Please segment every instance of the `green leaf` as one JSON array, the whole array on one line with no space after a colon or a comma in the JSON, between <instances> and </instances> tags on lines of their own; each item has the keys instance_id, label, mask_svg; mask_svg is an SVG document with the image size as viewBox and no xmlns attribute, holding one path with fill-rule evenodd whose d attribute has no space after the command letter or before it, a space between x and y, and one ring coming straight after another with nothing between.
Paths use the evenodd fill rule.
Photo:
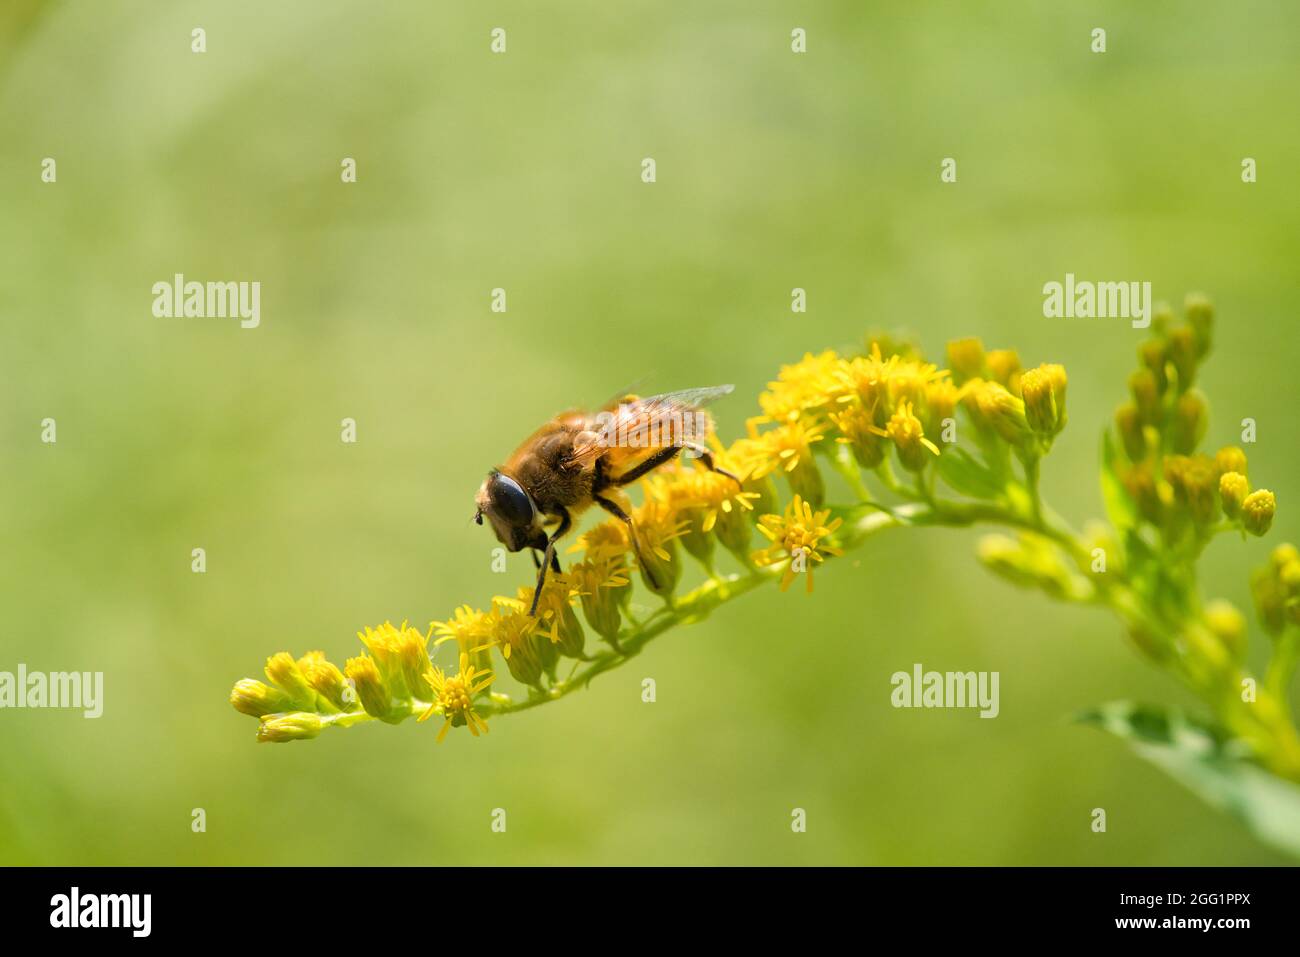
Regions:
<instances>
[{"instance_id":1,"label":"green leaf","mask_svg":"<svg viewBox=\"0 0 1300 957\"><path fill-rule=\"evenodd\" d=\"M953 446L944 450L938 460L938 472L943 481L956 491L971 497L981 499L994 499L1001 495L1004 489L1004 484L992 470L979 462L964 449Z\"/></svg>"},{"instance_id":2,"label":"green leaf","mask_svg":"<svg viewBox=\"0 0 1300 957\"><path fill-rule=\"evenodd\" d=\"M1284 852L1300 858L1300 787L1272 775L1248 759L1248 751L1220 728L1188 717L1176 709L1114 701L1079 715L1078 720L1098 727L1128 742L1139 755L1174 778L1207 803L1240 819L1259 839Z\"/></svg>"},{"instance_id":3,"label":"green leaf","mask_svg":"<svg viewBox=\"0 0 1300 957\"><path fill-rule=\"evenodd\" d=\"M1118 475L1116 449L1109 429L1103 431L1102 446L1102 467L1100 473L1102 498L1109 519L1112 525L1122 536L1137 524L1137 515L1135 507Z\"/></svg>"}]
</instances>

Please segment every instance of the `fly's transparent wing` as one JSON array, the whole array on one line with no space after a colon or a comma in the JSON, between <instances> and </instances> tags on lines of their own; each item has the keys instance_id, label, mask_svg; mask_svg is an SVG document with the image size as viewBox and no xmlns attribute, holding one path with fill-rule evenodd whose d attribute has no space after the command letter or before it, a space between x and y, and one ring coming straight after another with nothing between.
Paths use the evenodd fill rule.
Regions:
<instances>
[{"instance_id":1,"label":"fly's transparent wing","mask_svg":"<svg viewBox=\"0 0 1300 957\"><path fill-rule=\"evenodd\" d=\"M588 436L575 444L573 451L566 463L567 467L584 467L609 449L622 448L638 453L703 440L707 419L698 410L735 390L733 385L720 385L683 390L646 397L626 397L604 409L592 419Z\"/></svg>"}]
</instances>

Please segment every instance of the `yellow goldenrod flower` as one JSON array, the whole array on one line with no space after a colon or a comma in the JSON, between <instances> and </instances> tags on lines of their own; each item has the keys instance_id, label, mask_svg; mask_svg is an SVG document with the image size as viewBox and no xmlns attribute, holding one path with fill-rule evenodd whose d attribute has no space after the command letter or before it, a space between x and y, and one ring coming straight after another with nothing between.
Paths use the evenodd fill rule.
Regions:
<instances>
[{"instance_id":1,"label":"yellow goldenrod flower","mask_svg":"<svg viewBox=\"0 0 1300 957\"><path fill-rule=\"evenodd\" d=\"M394 712L392 696L373 658L363 654L359 657L348 659L345 663L345 675L352 683L363 709L369 714L382 720L394 720Z\"/></svg>"},{"instance_id":2,"label":"yellow goldenrod flower","mask_svg":"<svg viewBox=\"0 0 1300 957\"><path fill-rule=\"evenodd\" d=\"M1257 536L1262 536L1269 530L1275 513L1276 503L1274 494L1266 489L1260 489L1247 496L1242 505L1242 517L1243 525L1248 532Z\"/></svg>"},{"instance_id":3,"label":"yellow goldenrod flower","mask_svg":"<svg viewBox=\"0 0 1300 957\"><path fill-rule=\"evenodd\" d=\"M567 549L571 553L584 552L587 559L597 560L624 555L631 549L631 545L626 524L620 520L610 519L594 526L578 537L577 541Z\"/></svg>"},{"instance_id":4,"label":"yellow goldenrod flower","mask_svg":"<svg viewBox=\"0 0 1300 957\"><path fill-rule=\"evenodd\" d=\"M844 363L837 372L842 384L837 398L840 405L857 404L873 426L882 427L902 402L908 402L915 408L922 407L926 401L929 385L948 376L947 370L939 370L935 365L915 359L892 355L887 358L882 356L878 344L874 344L869 355L856 357Z\"/></svg>"},{"instance_id":5,"label":"yellow goldenrod flower","mask_svg":"<svg viewBox=\"0 0 1300 957\"><path fill-rule=\"evenodd\" d=\"M419 694L424 686L423 676L432 667L428 657L427 636L403 621L400 628L393 626L389 620L376 628L367 627L357 635L372 656L391 694L400 699L408 699Z\"/></svg>"},{"instance_id":6,"label":"yellow goldenrod flower","mask_svg":"<svg viewBox=\"0 0 1300 957\"><path fill-rule=\"evenodd\" d=\"M940 450L934 443L925 437L921 421L913 414L911 404L904 401L891 417L883 433L892 441L898 453L900 462L905 469L914 472L921 472L928 463L927 451L937 456Z\"/></svg>"},{"instance_id":7,"label":"yellow goldenrod flower","mask_svg":"<svg viewBox=\"0 0 1300 957\"><path fill-rule=\"evenodd\" d=\"M740 488L729 478L716 472L697 470L692 478L694 494L702 516L701 528L703 532L716 534L718 541L735 554L747 559L752 527L749 515L753 513L761 497L758 492L747 490L742 483Z\"/></svg>"},{"instance_id":8,"label":"yellow goldenrod flower","mask_svg":"<svg viewBox=\"0 0 1300 957\"><path fill-rule=\"evenodd\" d=\"M542 652L551 649L551 642L537 634L537 620L526 613L526 609L520 610L507 606L507 610L495 616L491 642L499 651L506 662L511 675L523 684L539 687L545 663ZM510 605L514 605L515 600L507 599Z\"/></svg>"},{"instance_id":9,"label":"yellow goldenrod flower","mask_svg":"<svg viewBox=\"0 0 1300 957\"><path fill-rule=\"evenodd\" d=\"M643 504L632 513L638 541L642 580L648 589L666 600L670 599L681 576L681 562L676 540L686 531L687 523L681 520L673 507L660 499L647 497Z\"/></svg>"},{"instance_id":10,"label":"yellow goldenrod flower","mask_svg":"<svg viewBox=\"0 0 1300 957\"><path fill-rule=\"evenodd\" d=\"M932 364L902 360L892 356L886 367L886 393L887 403L886 412L892 416L904 402L915 408L923 406L926 399L926 391L931 382L947 375L946 370L941 372Z\"/></svg>"},{"instance_id":11,"label":"yellow goldenrod flower","mask_svg":"<svg viewBox=\"0 0 1300 957\"><path fill-rule=\"evenodd\" d=\"M416 720L422 722L436 712L442 714L445 719L436 739L439 743L443 742L449 727L467 725L473 736L477 737L480 731L487 733L489 729L486 722L474 711L473 704L474 698L488 687L496 678L491 671L481 671L472 665L467 654L463 653L459 657L459 674L452 676L446 675L441 668L435 666L423 678L433 691L434 701Z\"/></svg>"},{"instance_id":12,"label":"yellow goldenrod flower","mask_svg":"<svg viewBox=\"0 0 1300 957\"><path fill-rule=\"evenodd\" d=\"M798 420L789 420L762 434L761 439L769 457L784 473L792 492L818 505L823 501L825 492L823 481L813 458L812 445L823 440L825 427L821 425L808 426Z\"/></svg>"},{"instance_id":13,"label":"yellow goldenrod flower","mask_svg":"<svg viewBox=\"0 0 1300 957\"><path fill-rule=\"evenodd\" d=\"M753 502L754 510L761 514L776 509L778 500L776 489L770 477L776 463L754 431L751 436L737 439L724 449L715 444L714 451L715 464L740 478L743 490L758 496Z\"/></svg>"},{"instance_id":14,"label":"yellow goldenrod flower","mask_svg":"<svg viewBox=\"0 0 1300 957\"><path fill-rule=\"evenodd\" d=\"M309 709L315 705L316 696L294 658L288 652L280 652L267 659L265 673L272 684L277 688L299 709Z\"/></svg>"},{"instance_id":15,"label":"yellow goldenrod flower","mask_svg":"<svg viewBox=\"0 0 1300 957\"><path fill-rule=\"evenodd\" d=\"M585 635L573 608L573 602L581 594L575 585L571 574L560 574L554 573L548 576L536 608L537 633L549 639L559 653L568 657L580 658L584 655ZM511 605L518 611L525 611L531 607L535 589L531 587L521 587Z\"/></svg>"},{"instance_id":16,"label":"yellow goldenrod flower","mask_svg":"<svg viewBox=\"0 0 1300 957\"><path fill-rule=\"evenodd\" d=\"M886 449L881 439L881 431L876 425L872 415L855 397L854 401L831 415L831 421L842 434L837 438L837 442L849 445L858 464L865 469L874 469L883 462Z\"/></svg>"},{"instance_id":17,"label":"yellow goldenrod flower","mask_svg":"<svg viewBox=\"0 0 1300 957\"><path fill-rule=\"evenodd\" d=\"M887 419L889 400L887 381L892 364L897 363L897 358L892 356L887 360L882 357L878 347L873 344L872 352L865 356L856 356L842 363L836 372L840 382L837 401L841 404L848 404L856 399L857 403L881 424Z\"/></svg>"},{"instance_id":18,"label":"yellow goldenrod flower","mask_svg":"<svg viewBox=\"0 0 1300 957\"><path fill-rule=\"evenodd\" d=\"M712 573L712 557L715 541L704 526L707 515L702 495L703 487L698 477L701 473L693 469L678 468L663 469L645 481L645 496L657 499L676 516L684 527L679 539L681 545L707 569ZM716 476L735 488L735 483L723 476Z\"/></svg>"},{"instance_id":19,"label":"yellow goldenrod flower","mask_svg":"<svg viewBox=\"0 0 1300 957\"><path fill-rule=\"evenodd\" d=\"M621 625L619 592L630 584L625 564L621 558L588 559L570 567L569 574L579 597L586 620L599 635L608 641L616 643Z\"/></svg>"},{"instance_id":20,"label":"yellow goldenrod flower","mask_svg":"<svg viewBox=\"0 0 1300 957\"><path fill-rule=\"evenodd\" d=\"M746 556L750 534L750 523L742 514L753 510L760 493L748 490L725 474L703 469L675 471L647 483L646 494L662 501L686 524L686 529L680 538L681 544L712 573L712 554L716 536L727 548Z\"/></svg>"},{"instance_id":21,"label":"yellow goldenrod flower","mask_svg":"<svg viewBox=\"0 0 1300 957\"><path fill-rule=\"evenodd\" d=\"M435 646L453 640L457 642L458 652L468 654L471 662L480 670L486 670L490 665L490 640L494 622L492 612L479 610L466 604L456 608L451 618L444 621L433 621L430 625L431 633L438 636L434 642Z\"/></svg>"},{"instance_id":22,"label":"yellow goldenrod flower","mask_svg":"<svg viewBox=\"0 0 1300 957\"><path fill-rule=\"evenodd\" d=\"M354 700L350 700L349 688L341 671L332 662L328 661L322 651L310 651L298 661L298 666L309 684L323 700L322 704L328 703L326 710L345 712L355 710L358 706Z\"/></svg>"},{"instance_id":23,"label":"yellow goldenrod flower","mask_svg":"<svg viewBox=\"0 0 1300 957\"><path fill-rule=\"evenodd\" d=\"M812 506L796 495L783 515L766 514L759 521L759 531L773 543L769 547L755 553L753 557L758 564L766 566L787 564L781 580L781 589L785 591L800 573L807 575L807 592L813 592L812 564L824 561L825 557L841 554L840 549L824 541L843 523L841 518L828 522L830 510L814 512Z\"/></svg>"},{"instance_id":24,"label":"yellow goldenrod flower","mask_svg":"<svg viewBox=\"0 0 1300 957\"><path fill-rule=\"evenodd\" d=\"M767 421L780 422L802 418L814 422L824 415L835 401L843 385L837 373L843 361L834 351L827 350L817 355L808 353L796 364L782 366L776 380L768 383L768 390L759 395L759 403Z\"/></svg>"}]
</instances>

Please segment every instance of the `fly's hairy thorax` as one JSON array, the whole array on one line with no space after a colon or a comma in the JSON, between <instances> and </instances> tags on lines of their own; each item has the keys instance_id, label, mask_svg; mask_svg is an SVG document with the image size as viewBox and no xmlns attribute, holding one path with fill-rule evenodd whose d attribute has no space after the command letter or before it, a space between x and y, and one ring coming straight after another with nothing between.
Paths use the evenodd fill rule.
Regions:
<instances>
[{"instance_id":1,"label":"fly's hairy thorax","mask_svg":"<svg viewBox=\"0 0 1300 957\"><path fill-rule=\"evenodd\" d=\"M584 433L588 419L575 413L553 419L522 443L503 468L504 472L514 478L529 492L540 511L554 515L560 507L575 513L590 505L594 473L592 469L567 464L574 448L575 440Z\"/></svg>"}]
</instances>

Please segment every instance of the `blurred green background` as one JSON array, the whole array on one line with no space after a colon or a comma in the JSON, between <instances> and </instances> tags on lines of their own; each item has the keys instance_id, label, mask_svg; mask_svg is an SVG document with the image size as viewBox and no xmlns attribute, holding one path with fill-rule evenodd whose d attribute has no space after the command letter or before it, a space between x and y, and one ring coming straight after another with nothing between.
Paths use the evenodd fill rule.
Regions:
<instances>
[{"instance_id":1,"label":"blurred green background","mask_svg":"<svg viewBox=\"0 0 1300 957\"><path fill-rule=\"evenodd\" d=\"M934 353L964 333L1069 367L1071 422L1045 469L1045 495L1076 523L1101 512L1095 474L1099 431L1120 399L1140 334L1123 321L1043 319L1041 285L1064 277L1152 280L1158 299L1210 292L1221 316L1215 356L1202 378L1212 403L1211 447L1233 441L1241 417L1259 420L1251 478L1278 491L1281 512L1268 541L1219 541L1204 563L1206 591L1247 606L1246 569L1300 530L1297 410L1300 12L1292 3L883 4L742 2L686 3L28 2L0 6L0 524L0 669L105 671L105 713L0 711L0 863L35 864L759 864L1228 864L1285 862L1113 740L1068 722L1073 710L1120 697L1191 705L1171 681L1133 656L1113 619L1012 590L977 567L973 532L895 532L819 575L816 597L767 589L660 639L635 661L560 704L494 721L490 738L436 744L430 725L364 726L288 747L255 746L253 721L228 707L228 689L279 649L355 655L358 627L405 617L420 625L529 580L532 562L515 554L505 576L490 573L491 534L468 521L480 477L547 415L642 380L650 391L734 381L738 394L715 407L723 437L735 437L765 380L807 350L856 344L868 328L908 328ZM891 709L889 675L917 661L929 668L1001 672L1001 716ZM262 325L152 317L150 286L174 275L262 282ZM508 53L489 54L489 30L507 28ZM792 287L808 289L808 314L789 313ZM357 158L359 183L339 183L342 157ZM44 417L58 419L57 446L38 441ZM1240 182L1242 157L1258 159L1259 183ZM341 418L358 420L358 444L340 443ZM208 573L190 573L191 548L207 548ZM958 183L939 183L944 156L958 159ZM1091 808L1108 809L1108 833L1090 832ZM789 52L794 26L808 30L808 54ZM1108 29L1108 53L1089 52L1094 26ZM509 313L488 311L496 286L508 289ZM642 678L658 680L658 703L640 703ZM508 809L508 833L490 832L492 808ZM45 156L57 158L58 184L39 181ZM658 183L639 181L644 156L658 161ZM207 29L207 53L189 52L193 27ZM790 831L794 806L808 810L808 833ZM191 808L206 809L208 832L191 833Z\"/></svg>"}]
</instances>

